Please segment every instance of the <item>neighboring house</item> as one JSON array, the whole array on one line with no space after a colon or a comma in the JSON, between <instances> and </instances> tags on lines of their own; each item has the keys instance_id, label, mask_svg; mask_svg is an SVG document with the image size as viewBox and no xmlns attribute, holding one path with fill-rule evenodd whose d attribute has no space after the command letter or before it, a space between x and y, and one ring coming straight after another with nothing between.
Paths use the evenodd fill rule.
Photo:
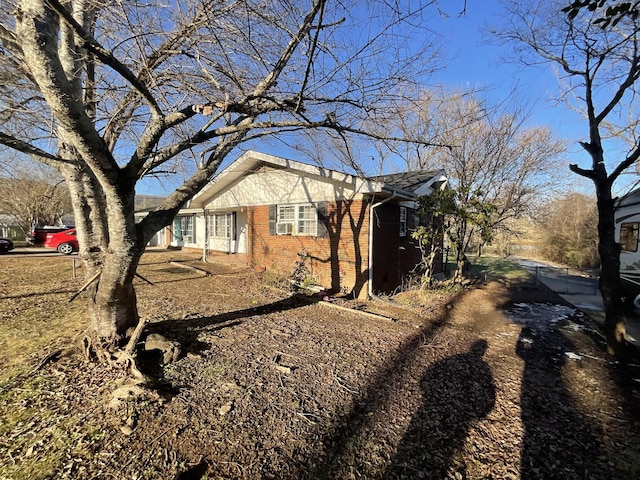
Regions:
<instances>
[{"instance_id":1,"label":"neighboring house","mask_svg":"<svg viewBox=\"0 0 640 480\"><path fill-rule=\"evenodd\" d=\"M22 241L26 240L26 235L22 228L16 223L14 218L8 215L0 214L0 238L8 238L14 240Z\"/></svg>"},{"instance_id":2,"label":"neighboring house","mask_svg":"<svg viewBox=\"0 0 640 480\"><path fill-rule=\"evenodd\" d=\"M237 255L250 265L291 276L300 254L306 254L306 266L317 283L333 291L342 290L360 298L375 292L390 292L400 285L404 277L420 260L420 252L409 233L418 224L414 200L416 196L429 194L447 183L442 172L410 172L370 178L362 178L261 153L248 151L222 171L178 213L168 233L168 243L187 249L197 249L207 255L224 253Z\"/></svg>"},{"instance_id":3,"label":"neighboring house","mask_svg":"<svg viewBox=\"0 0 640 480\"><path fill-rule=\"evenodd\" d=\"M140 194L136 194L135 199L135 209L134 216L136 220L136 223L140 221L151 211L155 210L156 207L161 204L165 197L159 196L146 195ZM166 230L163 228L153 236L146 246L154 247L157 246L165 246L164 241L166 237Z\"/></svg>"}]
</instances>

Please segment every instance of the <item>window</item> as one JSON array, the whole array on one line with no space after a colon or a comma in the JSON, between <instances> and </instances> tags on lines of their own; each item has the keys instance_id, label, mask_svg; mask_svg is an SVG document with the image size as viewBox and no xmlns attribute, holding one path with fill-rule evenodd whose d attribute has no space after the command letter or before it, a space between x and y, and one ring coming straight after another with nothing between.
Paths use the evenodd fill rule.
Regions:
<instances>
[{"instance_id":1,"label":"window","mask_svg":"<svg viewBox=\"0 0 640 480\"><path fill-rule=\"evenodd\" d=\"M281 235L292 235L317 236L317 223L318 221L317 210L312 204L299 204L297 205L278 205L277 212L276 234Z\"/></svg>"},{"instance_id":2,"label":"window","mask_svg":"<svg viewBox=\"0 0 640 480\"><path fill-rule=\"evenodd\" d=\"M297 228L296 230L299 235L307 235L316 236L317 232L317 215L316 210L313 206L309 205L299 205L297 211L298 211L297 220Z\"/></svg>"},{"instance_id":3,"label":"window","mask_svg":"<svg viewBox=\"0 0 640 480\"><path fill-rule=\"evenodd\" d=\"M619 242L623 251L636 252L638 248L638 239L639 223L635 222L633 223L625 223L621 224L620 231L620 240Z\"/></svg>"},{"instance_id":4,"label":"window","mask_svg":"<svg viewBox=\"0 0 640 480\"><path fill-rule=\"evenodd\" d=\"M207 220L208 222L208 228L209 236L211 237L228 239L231 238L232 229L233 221L232 222L233 214L215 214L213 215L209 215Z\"/></svg>"},{"instance_id":5,"label":"window","mask_svg":"<svg viewBox=\"0 0 640 480\"><path fill-rule=\"evenodd\" d=\"M407 208L405 207L400 207L400 228L399 233L400 237L406 237L407 233Z\"/></svg>"},{"instance_id":6,"label":"window","mask_svg":"<svg viewBox=\"0 0 640 480\"><path fill-rule=\"evenodd\" d=\"M173 229L173 236L176 240L180 241L184 241L186 243L194 243L193 224L193 216L183 216L174 218Z\"/></svg>"}]
</instances>

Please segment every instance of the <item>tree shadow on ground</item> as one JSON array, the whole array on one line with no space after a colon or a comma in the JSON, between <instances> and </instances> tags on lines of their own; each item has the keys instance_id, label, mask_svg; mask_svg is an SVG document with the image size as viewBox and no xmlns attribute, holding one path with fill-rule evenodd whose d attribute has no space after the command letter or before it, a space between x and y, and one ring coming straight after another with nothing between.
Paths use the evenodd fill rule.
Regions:
<instances>
[{"instance_id":1,"label":"tree shadow on ground","mask_svg":"<svg viewBox=\"0 0 640 480\"><path fill-rule=\"evenodd\" d=\"M594 460L603 447L590 429L568 390L563 379L562 370L567 360L567 353L574 352L573 344L560 332L554 329L545 329L526 326L521 331L516 347L516 352L525 362L522 378L520 405L524 432L521 455L521 479L572 479L607 478L607 471L602 469L602 462ZM592 456L584 456L584 452L592 452ZM613 470L609 472L615 478Z\"/></svg>"},{"instance_id":2,"label":"tree shadow on ground","mask_svg":"<svg viewBox=\"0 0 640 480\"><path fill-rule=\"evenodd\" d=\"M23 299L34 297L50 295L67 294L73 294L77 292L77 290L65 288L58 289L54 289L46 291L34 292L25 293L13 295L1 296L0 300Z\"/></svg>"},{"instance_id":3,"label":"tree shadow on ground","mask_svg":"<svg viewBox=\"0 0 640 480\"><path fill-rule=\"evenodd\" d=\"M486 416L495 406L495 387L491 370L482 358L489 344L484 340L477 340L466 353L453 355L437 362L425 370L421 383L423 404L414 415L384 478L417 478L446 479L456 451L462 445L473 422ZM456 471L466 478L464 463L456 466Z\"/></svg>"},{"instance_id":4,"label":"tree shadow on ground","mask_svg":"<svg viewBox=\"0 0 640 480\"><path fill-rule=\"evenodd\" d=\"M522 442L520 474L523 480L551 479L630 478L626 473L619 471L615 465L603 460L610 455L602 441L600 427L589 419L575 400L565 380L564 370L571 358L579 347L562 331L562 321L556 322L536 312L535 302L544 305L569 305L560 296L543 286L536 287L536 291L521 297L521 291L532 288L530 281L512 287L511 303L527 301L531 309L531 317L515 321L523 325L514 352L525 361L522 377L520 399L521 414L524 430ZM578 314L570 321L579 325L585 341L589 341L606 356L605 347L598 332L592 329L598 327L588 318ZM627 411L625 416L632 413Z\"/></svg>"},{"instance_id":5,"label":"tree shadow on ground","mask_svg":"<svg viewBox=\"0 0 640 480\"><path fill-rule=\"evenodd\" d=\"M288 297L269 304L223 313L216 315L182 319L174 319L151 323L146 327L145 336L152 333L158 333L170 340L180 343L184 354L188 352L199 354L209 349L210 345L197 339L203 331L213 332L239 325L252 316L263 315L285 311L310 305L318 302L321 298L300 294L295 294Z\"/></svg>"}]
</instances>

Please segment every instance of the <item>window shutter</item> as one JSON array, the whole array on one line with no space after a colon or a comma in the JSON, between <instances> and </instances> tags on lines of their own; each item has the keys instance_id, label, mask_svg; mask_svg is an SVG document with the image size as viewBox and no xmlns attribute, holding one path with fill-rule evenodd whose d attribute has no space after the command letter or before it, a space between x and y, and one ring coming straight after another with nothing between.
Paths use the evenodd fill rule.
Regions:
<instances>
[{"instance_id":1,"label":"window shutter","mask_svg":"<svg viewBox=\"0 0 640 480\"><path fill-rule=\"evenodd\" d=\"M181 217L178 217L174 219L173 237L178 240L181 240L182 235L181 228Z\"/></svg>"},{"instance_id":2,"label":"window shutter","mask_svg":"<svg viewBox=\"0 0 640 480\"><path fill-rule=\"evenodd\" d=\"M273 236L276 235L277 212L277 205L270 205L269 208L269 235Z\"/></svg>"},{"instance_id":3,"label":"window shutter","mask_svg":"<svg viewBox=\"0 0 640 480\"><path fill-rule=\"evenodd\" d=\"M324 238L327 236L328 230L327 206L327 202L321 202L317 204L317 238Z\"/></svg>"}]
</instances>

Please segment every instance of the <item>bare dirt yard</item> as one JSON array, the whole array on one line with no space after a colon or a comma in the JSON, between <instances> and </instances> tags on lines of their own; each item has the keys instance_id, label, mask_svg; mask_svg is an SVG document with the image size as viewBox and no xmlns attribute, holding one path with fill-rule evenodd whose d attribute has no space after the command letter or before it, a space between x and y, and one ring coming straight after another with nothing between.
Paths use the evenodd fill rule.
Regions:
<instances>
[{"instance_id":1,"label":"bare dirt yard","mask_svg":"<svg viewBox=\"0 0 640 480\"><path fill-rule=\"evenodd\" d=\"M318 301L322 298L287 292L286 283L228 262L202 263L180 252L145 253L139 273L153 285L137 279L140 315L149 322L145 335L158 333L182 344L181 356L162 370L152 391L113 403L113 391L123 392L124 372L89 363L67 346L86 324L85 292L69 304L69 299L84 282L81 268L74 280L69 257L32 258L0 257L0 479L503 479L640 479L640 368L612 363L603 351L602 338L588 319L551 292L536 290L523 279L491 279L461 291L407 292L373 303L341 301L339 309Z\"/></svg>"}]
</instances>

